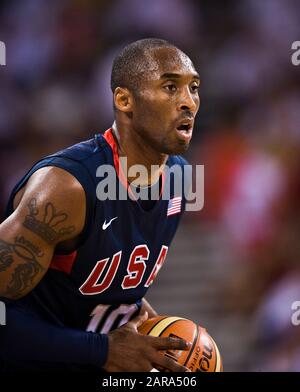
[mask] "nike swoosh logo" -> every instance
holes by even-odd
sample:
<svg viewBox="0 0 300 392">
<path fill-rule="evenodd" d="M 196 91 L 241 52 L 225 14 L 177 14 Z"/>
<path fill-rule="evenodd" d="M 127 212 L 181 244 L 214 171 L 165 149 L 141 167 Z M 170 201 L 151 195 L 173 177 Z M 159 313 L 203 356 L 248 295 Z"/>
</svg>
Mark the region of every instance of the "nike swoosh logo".
<svg viewBox="0 0 300 392">
<path fill-rule="evenodd" d="M 113 218 L 107 223 L 106 224 L 106 219 L 104 222 L 102 226 L 102 229 L 105 230 L 109 227 L 112 222 L 113 221 L 119 217 L 115 217 Z"/>
</svg>

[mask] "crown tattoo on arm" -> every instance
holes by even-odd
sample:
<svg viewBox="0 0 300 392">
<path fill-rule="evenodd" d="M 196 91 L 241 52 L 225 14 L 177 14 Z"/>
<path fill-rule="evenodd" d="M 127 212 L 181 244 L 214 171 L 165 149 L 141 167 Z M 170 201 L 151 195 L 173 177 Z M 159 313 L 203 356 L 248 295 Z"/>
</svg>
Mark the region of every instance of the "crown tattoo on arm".
<svg viewBox="0 0 300 392">
<path fill-rule="evenodd" d="M 65 236 L 70 234 L 75 231 L 75 226 L 62 227 L 58 226 L 68 219 L 68 215 L 63 212 L 57 212 L 57 211 L 53 204 L 49 202 L 45 205 L 42 220 L 37 219 L 37 215 L 39 214 L 39 210 L 37 207 L 37 202 L 35 198 L 32 198 L 28 204 L 29 213 L 25 218 L 23 225 L 28 229 L 36 234 L 49 244 L 52 244 L 57 242 Z"/>
</svg>

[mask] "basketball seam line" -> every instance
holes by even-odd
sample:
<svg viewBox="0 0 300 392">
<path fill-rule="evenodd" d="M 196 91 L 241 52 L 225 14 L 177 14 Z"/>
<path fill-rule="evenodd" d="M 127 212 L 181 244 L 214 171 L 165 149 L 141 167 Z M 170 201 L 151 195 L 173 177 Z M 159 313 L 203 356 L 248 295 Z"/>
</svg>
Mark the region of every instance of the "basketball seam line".
<svg viewBox="0 0 300 392">
<path fill-rule="evenodd" d="M 184 364 L 185 367 L 190 358 L 197 342 L 199 333 L 199 326 L 198 326 L 195 324 L 197 328 L 196 329 L 197 333 L 196 334 L 196 338 L 195 336 L 193 344 L 192 348 L 191 348 L 186 360 Z"/>
<path fill-rule="evenodd" d="M 148 331 L 147 335 L 150 335 L 151 332 L 161 321 L 166 319 L 167 318 L 169 317 L 167 316 L 163 318 L 158 321 L 157 322 L 157 323 L 153 325 L 151 329 Z"/>
</svg>

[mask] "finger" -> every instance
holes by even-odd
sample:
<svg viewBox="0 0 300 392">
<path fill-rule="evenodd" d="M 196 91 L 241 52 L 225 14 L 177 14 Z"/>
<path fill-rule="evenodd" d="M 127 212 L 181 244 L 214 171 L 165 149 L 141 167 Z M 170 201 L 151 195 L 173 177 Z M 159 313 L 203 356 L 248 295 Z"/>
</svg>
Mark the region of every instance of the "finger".
<svg viewBox="0 0 300 392">
<path fill-rule="evenodd" d="M 131 322 L 135 328 L 136 329 L 144 323 L 148 318 L 148 312 L 146 311 L 142 314 L 137 316 L 132 320 L 131 321 Z"/>
<path fill-rule="evenodd" d="M 180 364 L 174 360 L 164 355 L 160 355 L 160 359 L 156 366 L 158 365 L 162 367 L 164 369 L 168 370 L 172 372 L 188 372 L 189 370 L 188 368 Z"/>
<path fill-rule="evenodd" d="M 163 350 L 167 350 L 171 349 L 176 350 L 189 350 L 192 344 L 191 343 L 179 338 L 165 337 L 150 337 L 148 338 L 152 338 L 152 344 L 156 349 Z"/>
</svg>

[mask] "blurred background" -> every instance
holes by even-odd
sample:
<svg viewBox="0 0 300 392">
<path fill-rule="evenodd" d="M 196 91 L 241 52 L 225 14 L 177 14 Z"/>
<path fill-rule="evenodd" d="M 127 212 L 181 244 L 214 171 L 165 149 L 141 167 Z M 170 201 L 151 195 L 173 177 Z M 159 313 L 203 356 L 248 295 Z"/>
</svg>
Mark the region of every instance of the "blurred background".
<svg viewBox="0 0 300 392">
<path fill-rule="evenodd" d="M 299 207 L 300 185 L 300 68 L 291 64 L 291 43 L 300 39 L 300 9 L 298 0 L 245 0 L 224 2 L 191 0 L 95 0 L 2 0 L 0 4 L 0 40 L 6 43 L 8 65 L 0 67 L 0 212 L 2 218 L 9 193 L 18 179 L 41 157 L 109 129 L 113 121 L 112 96 L 109 83 L 112 60 L 122 47 L 135 40 L 148 37 L 157 37 L 169 40 L 186 52 L 192 59 L 201 76 L 201 103 L 191 147 L 185 156 L 192 164 L 205 164 L 205 206 L 202 211 L 186 213 L 162 271 L 149 292 L 148 298 L 159 313 L 188 317 L 205 327 L 216 341 L 223 357 L 225 371 L 300 371 L 300 328 L 291 323 L 292 303 L 300 299 L 300 214 Z"/>
</svg>

